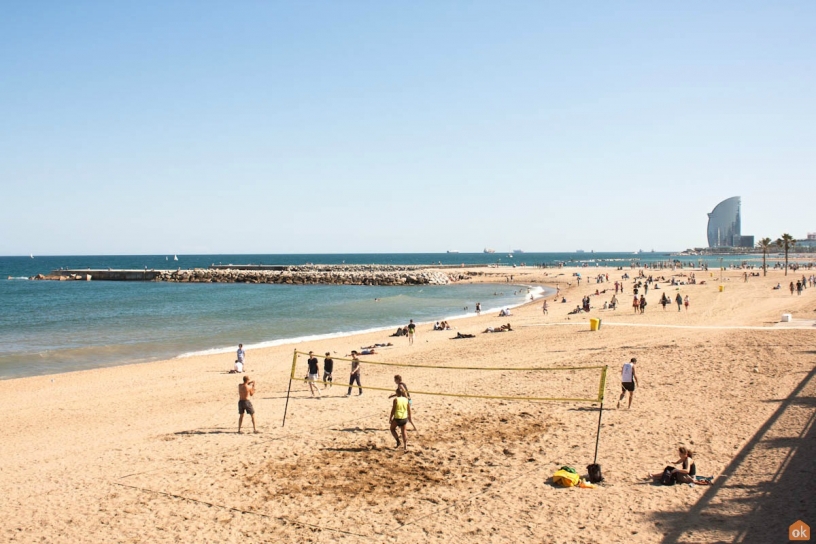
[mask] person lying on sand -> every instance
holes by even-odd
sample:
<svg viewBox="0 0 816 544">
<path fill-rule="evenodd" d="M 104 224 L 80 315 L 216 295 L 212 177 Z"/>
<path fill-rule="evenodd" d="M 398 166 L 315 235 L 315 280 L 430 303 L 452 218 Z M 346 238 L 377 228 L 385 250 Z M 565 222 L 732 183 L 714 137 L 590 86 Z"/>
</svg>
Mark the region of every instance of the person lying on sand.
<svg viewBox="0 0 816 544">
<path fill-rule="evenodd" d="M 501 325 L 501 326 L 497 328 L 491 327 L 487 327 L 483 333 L 490 333 L 503 332 L 512 331 L 512 329 L 510 323 L 505 324 L 507 325 Z"/>
<path fill-rule="evenodd" d="M 366 355 L 377 354 L 377 353 L 374 348 L 361 348 L 361 352 L 354 351 L 350 354 L 346 354 L 346 357 L 356 354 L 359 355 Z"/>
<path fill-rule="evenodd" d="M 469 338 L 473 338 L 476 336 L 473 334 L 464 334 L 460 332 L 457 332 L 457 335 L 450 339 L 458 339 Z"/>
</svg>

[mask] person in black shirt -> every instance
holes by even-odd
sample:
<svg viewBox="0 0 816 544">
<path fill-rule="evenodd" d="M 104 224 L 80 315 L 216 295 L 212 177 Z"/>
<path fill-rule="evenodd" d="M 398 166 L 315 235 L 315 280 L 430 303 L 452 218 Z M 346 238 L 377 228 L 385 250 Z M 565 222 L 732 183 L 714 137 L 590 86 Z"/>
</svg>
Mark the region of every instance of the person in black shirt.
<svg viewBox="0 0 816 544">
<path fill-rule="evenodd" d="M 312 396 L 315 396 L 315 391 L 317 392 L 317 396 L 321 397 L 319 388 L 314 384 L 319 378 L 319 374 L 318 359 L 314 355 L 312 351 L 309 352 L 308 367 L 308 372 L 307 381 L 309 385 L 310 391 Z"/>
<path fill-rule="evenodd" d="M 360 361 L 358 358 L 359 353 L 355 350 L 352 350 L 351 354 L 352 358 L 351 365 L 351 371 L 349 380 L 349 384 L 348 393 L 344 396 L 349 397 L 352 392 L 352 385 L 356 382 L 358 387 L 359 395 L 363 395 L 360 378 Z"/>
<path fill-rule="evenodd" d="M 326 352 L 324 360 L 324 372 L 323 377 L 324 389 L 331 387 L 333 379 L 332 376 L 334 360 L 330 356 L 330 352 Z"/>
</svg>

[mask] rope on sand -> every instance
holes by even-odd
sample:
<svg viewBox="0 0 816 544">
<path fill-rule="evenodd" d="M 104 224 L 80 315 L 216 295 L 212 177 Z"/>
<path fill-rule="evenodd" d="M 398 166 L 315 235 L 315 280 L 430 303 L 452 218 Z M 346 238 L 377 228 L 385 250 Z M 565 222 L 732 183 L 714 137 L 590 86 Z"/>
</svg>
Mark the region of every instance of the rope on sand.
<svg viewBox="0 0 816 544">
<path fill-rule="evenodd" d="M 302 522 L 279 516 L 272 516 L 258 512 L 248 511 L 237 508 L 183 496 L 171 493 L 114 482 L 108 482 L 111 484 L 144 492 L 151 493 L 168 497 L 218 508 L 243 514 L 253 515 L 282 522 L 314 529 L 333 532 L 360 537 L 372 540 L 371 536 L 351 532 L 339 529 L 330 528 Z"/>
</svg>

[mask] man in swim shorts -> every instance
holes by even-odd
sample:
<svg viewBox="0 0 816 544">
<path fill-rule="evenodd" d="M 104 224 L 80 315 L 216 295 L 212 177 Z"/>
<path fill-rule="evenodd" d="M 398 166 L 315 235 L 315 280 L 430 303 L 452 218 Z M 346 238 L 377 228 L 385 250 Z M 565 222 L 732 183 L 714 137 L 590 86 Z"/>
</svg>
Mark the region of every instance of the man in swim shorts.
<svg viewBox="0 0 816 544">
<path fill-rule="evenodd" d="M 408 335 L 409 345 L 413 344 L 416 326 L 413 321 L 412 318 L 407 326 L 408 330 Z"/>
<path fill-rule="evenodd" d="M 249 376 L 245 375 L 243 378 L 243 382 L 238 386 L 239 394 L 239 402 L 238 404 L 239 414 L 238 433 L 241 434 L 241 427 L 245 411 L 251 416 L 253 428 L 253 432 L 257 434 L 255 419 L 254 415 L 255 411 L 249 397 L 254 395 L 255 389 L 255 381 L 250 381 Z"/>
<path fill-rule="evenodd" d="M 619 400 L 617 404 L 617 408 L 620 408 L 620 403 L 624 398 L 628 390 L 629 393 L 629 400 L 628 407 L 631 408 L 633 396 L 637 383 L 637 378 L 635 374 L 635 368 L 636 358 L 632 358 L 629 362 L 624 364 L 622 370 L 622 391 Z"/>
<path fill-rule="evenodd" d="M 312 351 L 309 352 L 308 369 L 307 381 L 311 392 L 311 396 L 315 397 L 315 391 L 317 392 L 317 396 L 321 397 L 320 391 L 315 382 L 319 379 L 319 374 L 318 359 L 314 355 Z"/>
</svg>

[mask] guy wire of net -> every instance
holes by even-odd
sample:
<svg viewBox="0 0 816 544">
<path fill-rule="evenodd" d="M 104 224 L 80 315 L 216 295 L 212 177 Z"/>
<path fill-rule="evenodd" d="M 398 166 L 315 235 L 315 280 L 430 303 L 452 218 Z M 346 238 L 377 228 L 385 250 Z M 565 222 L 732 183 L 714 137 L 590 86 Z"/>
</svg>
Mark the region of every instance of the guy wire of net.
<svg viewBox="0 0 816 544">
<path fill-rule="evenodd" d="M 325 381 L 324 363 L 326 356 L 313 354 L 318 361 L 318 375 L 313 385 L 326 394 L 326 385 L 336 388 L 349 388 L 349 394 L 353 391 L 361 394 L 363 390 L 395 392 L 394 372 L 400 374 L 409 387 L 410 396 L 425 395 L 479 399 L 542 401 L 603 402 L 607 369 L 607 365 L 550 367 L 481 367 L 385 362 L 359 358 L 361 369 L 361 387 L 355 383 L 349 385 L 352 358 L 330 356 L 334 363 L 331 381 Z M 293 381 L 308 383 L 308 352 L 295 350 L 292 360 L 292 370 L 290 376 Z"/>
</svg>

